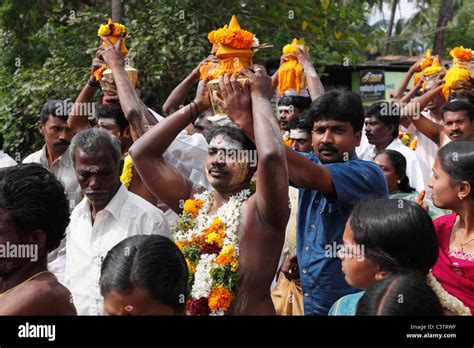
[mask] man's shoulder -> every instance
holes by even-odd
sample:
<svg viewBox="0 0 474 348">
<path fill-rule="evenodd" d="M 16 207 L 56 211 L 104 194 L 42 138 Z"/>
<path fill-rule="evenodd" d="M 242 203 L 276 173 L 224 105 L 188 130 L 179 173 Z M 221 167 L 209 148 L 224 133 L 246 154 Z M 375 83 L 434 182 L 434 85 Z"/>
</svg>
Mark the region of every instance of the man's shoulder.
<svg viewBox="0 0 474 348">
<path fill-rule="evenodd" d="M 126 193 L 126 198 L 123 205 L 122 209 L 132 209 L 136 210 L 138 214 L 143 215 L 151 215 L 152 218 L 158 216 L 164 219 L 164 216 L 161 210 L 140 196 L 134 193 L 127 190 Z"/>
<path fill-rule="evenodd" d="M 22 313 L 18 314 L 31 315 L 76 315 L 77 313 L 71 299 L 71 294 L 67 288 L 65 287 L 54 277 L 53 279 L 44 280 L 35 280 L 25 284 L 21 292 L 17 294 L 23 305 L 19 305 L 19 309 Z"/>
<path fill-rule="evenodd" d="M 26 164 L 27 163 L 37 163 L 42 164 L 41 162 L 42 157 L 43 149 L 41 149 L 37 151 L 32 153 L 23 159 L 22 163 Z"/>
</svg>

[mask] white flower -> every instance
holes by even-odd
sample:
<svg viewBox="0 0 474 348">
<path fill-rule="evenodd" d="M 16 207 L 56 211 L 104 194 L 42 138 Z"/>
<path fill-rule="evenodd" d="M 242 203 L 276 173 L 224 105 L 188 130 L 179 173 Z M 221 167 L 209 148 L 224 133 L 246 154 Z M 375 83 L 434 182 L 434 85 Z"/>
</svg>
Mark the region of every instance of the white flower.
<svg viewBox="0 0 474 348">
<path fill-rule="evenodd" d="M 200 259 L 197 265 L 196 269 L 195 278 L 191 294 L 194 299 L 198 299 L 202 297 L 208 297 L 211 291 L 212 279 L 210 273 L 211 269 L 216 266 L 215 261 L 217 255 L 211 254 L 203 254 Z"/>
<path fill-rule="evenodd" d="M 469 309 L 464 305 L 462 301 L 448 293 L 441 285 L 432 273 L 431 269 L 427 276 L 427 283 L 433 290 L 437 296 L 443 308 L 444 308 L 458 315 L 468 316 L 472 315 Z"/>
</svg>

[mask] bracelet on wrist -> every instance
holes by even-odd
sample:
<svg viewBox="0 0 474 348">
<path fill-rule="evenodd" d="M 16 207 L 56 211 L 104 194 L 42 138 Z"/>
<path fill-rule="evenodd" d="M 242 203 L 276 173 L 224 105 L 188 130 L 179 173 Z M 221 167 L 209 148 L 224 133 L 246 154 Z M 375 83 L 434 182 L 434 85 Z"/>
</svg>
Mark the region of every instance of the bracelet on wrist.
<svg viewBox="0 0 474 348">
<path fill-rule="evenodd" d="M 89 76 L 91 77 L 89 78 L 87 84 L 92 87 L 96 88 L 100 86 L 100 82 L 96 80 L 97 79 L 93 76 Z"/>
</svg>

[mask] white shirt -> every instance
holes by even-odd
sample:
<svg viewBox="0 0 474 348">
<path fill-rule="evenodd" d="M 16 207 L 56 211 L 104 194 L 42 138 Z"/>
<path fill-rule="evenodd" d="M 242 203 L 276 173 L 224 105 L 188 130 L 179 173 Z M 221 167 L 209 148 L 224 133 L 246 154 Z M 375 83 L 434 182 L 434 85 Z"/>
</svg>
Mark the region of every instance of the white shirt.
<svg viewBox="0 0 474 348">
<path fill-rule="evenodd" d="M 176 168 L 185 176 L 195 184 L 209 190 L 211 187 L 208 182 L 205 170 L 205 164 L 208 153 L 208 145 L 206 139 L 202 134 L 196 133 L 190 135 L 184 130 L 182 130 L 169 146 L 162 156 L 169 163 Z M 166 119 L 151 109 L 148 109 L 159 122 Z"/>
<path fill-rule="evenodd" d="M 397 137 L 386 147 L 386 150 L 394 150 L 400 152 L 405 158 L 407 162 L 407 166 L 406 173 L 409 180 L 410 186 L 414 188 L 419 192 L 426 189 L 426 184 L 423 179 L 424 177 L 419 162 L 416 152 L 412 150 L 408 147 L 403 144 Z M 373 161 L 377 154 L 375 145 L 369 144 L 363 148 L 363 151 L 356 149 L 357 154 L 359 158 L 365 160 L 369 161 Z"/>
<path fill-rule="evenodd" d="M 401 130 L 411 135 L 412 140 L 416 136 L 418 139 L 417 147 L 415 151 L 420 161 L 419 163 L 422 170 L 424 182 L 427 183 L 431 175 L 432 169 L 434 162 L 438 149 L 437 144 L 427 137 L 421 132 L 411 123 L 407 129 L 400 125 Z M 443 121 L 438 121 L 430 111 L 422 111 L 421 114 L 432 122 L 443 125 Z"/>
<path fill-rule="evenodd" d="M 48 161 L 46 151 L 46 145 L 44 145 L 42 149 L 36 152 L 31 154 L 24 159 L 22 163 L 38 163 L 47 169 L 56 176 L 56 178 L 62 182 L 65 188 L 65 192 L 69 200 L 71 211 L 82 199 L 83 195 L 79 184 L 76 177 L 72 161 L 68 149 L 48 167 Z"/>
<path fill-rule="evenodd" d="M 105 208 L 97 213 L 94 224 L 92 226 L 90 202 L 85 197 L 73 211 L 68 229 L 66 240 L 64 282 L 66 286 L 72 293 L 75 306 L 79 315 L 103 315 L 103 298 L 100 293 L 99 281 L 102 262 L 109 250 L 123 240 L 130 236 L 159 234 L 170 238 L 170 228 L 162 212 L 147 201 L 135 194 L 128 191 L 122 184 L 116 194 Z"/>
<path fill-rule="evenodd" d="M 0 168 L 4 168 L 17 165 L 17 162 L 7 154 L 1 150 L 0 151 Z"/>
</svg>

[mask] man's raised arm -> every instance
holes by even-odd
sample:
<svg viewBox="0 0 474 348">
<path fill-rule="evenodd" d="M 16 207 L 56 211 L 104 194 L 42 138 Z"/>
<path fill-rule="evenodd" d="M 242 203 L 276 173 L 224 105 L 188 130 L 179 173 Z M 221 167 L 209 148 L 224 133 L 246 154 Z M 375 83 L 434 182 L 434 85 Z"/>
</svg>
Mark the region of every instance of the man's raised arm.
<svg viewBox="0 0 474 348">
<path fill-rule="evenodd" d="M 429 138 L 439 146 L 442 132 L 444 132 L 444 128 L 440 125 L 433 122 L 428 119 L 420 114 L 419 111 L 425 108 L 431 100 L 437 96 L 441 91 L 442 86 L 439 86 L 426 93 L 421 96 L 414 99 L 403 108 L 400 113 L 402 117 L 408 117 L 418 130 L 422 133 Z"/>
<path fill-rule="evenodd" d="M 281 137 L 278 122 L 274 115 L 270 101 L 271 87 L 271 81 L 263 67 L 256 65 L 248 69 L 242 69 L 242 73 L 248 77 L 250 84 L 250 94 L 252 103 L 253 125 L 258 158 L 256 204 L 259 216 L 263 222 L 276 227 L 283 227 L 287 225 L 289 214 L 288 181 L 288 172 L 286 164 L 285 146 Z M 234 86 L 238 86 L 234 75 L 233 80 Z"/>
<path fill-rule="evenodd" d="M 195 100 L 166 118 L 137 140 L 129 150 L 129 152 L 134 162 L 136 168 L 149 191 L 151 192 L 177 213 L 182 212 L 182 207 L 180 203 L 184 200 L 189 198 L 192 192 L 192 183 L 175 168 L 168 163 L 162 156 L 168 147 L 180 132 L 202 112 L 210 106 L 207 91 L 205 84 L 201 81 L 199 85 Z"/>
<path fill-rule="evenodd" d="M 156 124 L 156 120 L 143 105 L 134 87 L 130 81 L 125 70 L 124 63 L 120 50 L 122 38 L 120 38 L 114 46 L 106 37 L 102 39 L 108 43 L 108 46 L 103 49 L 101 54 L 105 62 L 112 71 L 117 92 L 121 107 L 124 113 L 125 118 L 128 120 L 131 128 L 133 141 L 135 141 L 146 132 L 147 126 Z"/>
</svg>

